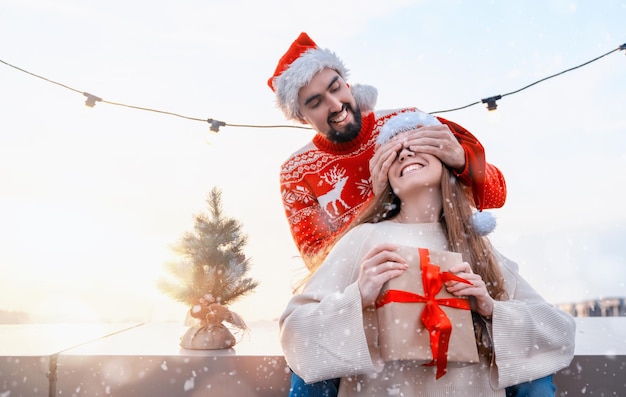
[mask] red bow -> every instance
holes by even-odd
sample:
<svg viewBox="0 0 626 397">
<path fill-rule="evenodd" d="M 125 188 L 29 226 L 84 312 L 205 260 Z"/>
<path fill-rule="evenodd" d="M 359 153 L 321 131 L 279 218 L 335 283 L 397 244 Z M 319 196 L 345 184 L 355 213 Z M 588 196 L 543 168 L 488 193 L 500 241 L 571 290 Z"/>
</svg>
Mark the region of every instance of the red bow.
<svg viewBox="0 0 626 397">
<path fill-rule="evenodd" d="M 429 332 L 433 360 L 427 366 L 437 365 L 436 380 L 446 373 L 449 340 L 452 329 L 452 325 L 447 315 L 439 305 L 443 305 L 466 310 L 470 310 L 469 300 L 461 298 L 435 298 L 446 281 L 457 281 L 472 285 L 470 282 L 449 272 L 440 272 L 440 267 L 431 263 L 428 249 L 419 248 L 420 262 L 424 292 L 424 296 L 401 290 L 388 290 L 377 299 L 376 307 L 379 308 L 390 302 L 411 303 L 426 303 L 420 318 L 424 326 Z"/>
</svg>

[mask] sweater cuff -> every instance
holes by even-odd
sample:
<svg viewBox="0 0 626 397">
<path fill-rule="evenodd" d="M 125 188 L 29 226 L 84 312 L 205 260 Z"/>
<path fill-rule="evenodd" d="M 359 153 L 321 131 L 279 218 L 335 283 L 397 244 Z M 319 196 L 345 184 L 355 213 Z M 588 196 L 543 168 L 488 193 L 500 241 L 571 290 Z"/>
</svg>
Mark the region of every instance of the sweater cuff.
<svg viewBox="0 0 626 397">
<path fill-rule="evenodd" d="M 498 389 L 526 382 L 544 377 L 557 371 L 567 366 L 571 360 L 573 351 L 569 352 L 567 346 L 568 335 L 557 336 L 560 330 L 557 322 L 550 324 L 554 316 L 549 305 L 532 305 L 532 308 L 522 303 L 513 301 L 501 302 L 497 301 L 494 305 L 494 310 L 492 318 L 492 325 L 495 359 L 497 370 L 497 376 L 492 376 L 492 385 Z M 554 335 L 548 337 L 541 333 L 549 333 Z M 537 326 L 545 328 L 537 331 Z"/>
<path fill-rule="evenodd" d="M 467 186 L 471 186 L 470 184 L 471 182 L 469 166 L 470 163 L 467 151 L 466 152 L 465 147 L 463 147 L 464 151 L 465 164 L 463 169 L 461 171 L 455 170 L 457 169 L 452 169 L 453 174 L 458 178 L 459 178 L 461 182 Z"/>
</svg>

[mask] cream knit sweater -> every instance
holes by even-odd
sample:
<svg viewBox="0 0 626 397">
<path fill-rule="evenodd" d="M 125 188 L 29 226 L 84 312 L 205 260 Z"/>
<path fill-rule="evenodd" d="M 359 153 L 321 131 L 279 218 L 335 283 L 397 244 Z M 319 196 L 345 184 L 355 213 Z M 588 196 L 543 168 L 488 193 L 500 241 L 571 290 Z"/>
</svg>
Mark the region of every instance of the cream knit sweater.
<svg viewBox="0 0 626 397">
<path fill-rule="evenodd" d="M 309 383 L 326 379 L 341 378 L 339 397 L 352 396 L 505 396 L 504 387 L 543 377 L 568 366 L 574 354 L 575 324 L 570 315 L 547 303 L 520 275 L 515 263 L 498 254 L 510 300 L 495 303 L 491 324 L 492 341 L 495 347 L 495 361 L 490 363 L 484 359 L 478 364 L 459 365 L 449 364 L 447 374 L 435 381 L 435 367 L 424 367 L 422 363 L 402 362 L 383 363 L 380 359 L 377 344 L 376 314 L 374 310 L 362 308 L 357 282 L 361 260 L 371 248 L 383 242 L 445 251 L 447 243 L 440 224 L 403 224 L 386 221 L 376 224 L 363 224 L 350 231 L 333 249 L 322 267 L 315 273 L 302 292 L 293 296 L 280 319 L 281 341 L 286 359 L 291 369 Z"/>
</svg>

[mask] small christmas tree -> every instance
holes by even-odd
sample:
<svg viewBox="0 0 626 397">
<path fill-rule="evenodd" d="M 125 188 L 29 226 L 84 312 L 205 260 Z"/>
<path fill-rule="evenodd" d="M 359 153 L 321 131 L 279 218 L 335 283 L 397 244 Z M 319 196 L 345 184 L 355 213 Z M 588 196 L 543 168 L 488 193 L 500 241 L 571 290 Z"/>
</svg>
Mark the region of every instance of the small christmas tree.
<svg viewBox="0 0 626 397">
<path fill-rule="evenodd" d="M 164 264 L 167 270 L 174 278 L 162 278 L 158 285 L 160 289 L 178 301 L 190 306 L 189 315 L 197 320 L 198 325 L 189 329 L 181 341 L 182 347 L 197 349 L 218 349 L 232 347 L 235 343 L 235 339 L 227 328 L 221 323 L 225 321 L 246 330 L 245 322 L 236 314 L 226 307 L 258 286 L 258 282 L 246 276 L 249 270 L 250 262 L 243 253 L 243 249 L 247 242 L 247 237 L 241 233 L 241 225 L 237 220 L 224 217 L 222 212 L 221 191 L 213 187 L 206 201 L 209 207 L 209 213 L 200 213 L 195 215 L 194 231 L 184 233 L 178 244 L 171 248 L 180 260 Z"/>
</svg>

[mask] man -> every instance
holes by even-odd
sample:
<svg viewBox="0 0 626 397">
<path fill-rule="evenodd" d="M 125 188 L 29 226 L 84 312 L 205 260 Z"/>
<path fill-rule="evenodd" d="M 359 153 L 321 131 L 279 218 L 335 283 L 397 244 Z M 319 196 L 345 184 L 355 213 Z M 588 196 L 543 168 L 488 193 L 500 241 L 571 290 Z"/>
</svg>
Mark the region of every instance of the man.
<svg viewBox="0 0 626 397">
<path fill-rule="evenodd" d="M 349 73 L 342 61 L 330 50 L 321 48 L 305 33 L 301 33 L 280 60 L 268 84 L 275 93 L 277 105 L 288 119 L 311 125 L 317 131 L 312 141 L 291 155 L 283 164 L 280 171 L 280 183 L 283 204 L 294 241 L 307 267 L 312 271 L 312 259 L 318 253 L 347 227 L 370 196 L 382 191 L 390 165 L 402 146 L 434 155 L 455 171 L 460 180 L 470 189 L 477 209 L 498 208 L 505 204 L 506 186 L 502 173 L 494 166 L 486 162 L 483 147 L 475 137 L 461 126 L 439 117 L 442 125 L 421 127 L 413 131 L 405 141 L 391 140 L 374 153 L 376 139 L 380 129 L 389 118 L 416 108 L 406 108 L 384 111 L 374 111 L 377 93 L 375 88 L 367 86 L 350 87 L 346 80 Z M 294 374 L 290 396 L 336 395 L 336 382 L 330 381 L 307 385 Z"/>
<path fill-rule="evenodd" d="M 346 82 L 348 71 L 341 60 L 331 51 L 318 46 L 303 32 L 280 60 L 273 76 L 269 79 L 268 84 L 276 94 L 277 104 L 287 118 L 311 125 L 317 132 L 312 141 L 291 156 L 282 166 L 280 176 L 282 198 L 294 241 L 305 260 L 316 253 L 349 223 L 370 195 L 382 189 L 377 181 L 385 181 L 388 168 L 402 143 L 395 142 L 383 147 L 373 159 L 376 136 L 385 121 L 396 114 L 415 109 L 411 108 L 372 112 L 377 93 L 373 87 L 357 86 L 350 88 Z M 473 192 L 475 204 L 478 209 L 502 207 L 506 198 L 506 187 L 504 177 L 498 169 L 485 161 L 484 150 L 478 140 L 462 127 L 439 117 L 444 125 L 419 129 L 408 143 L 416 149 L 435 155 L 449 166 L 458 171 L 457 175 Z"/>
</svg>

